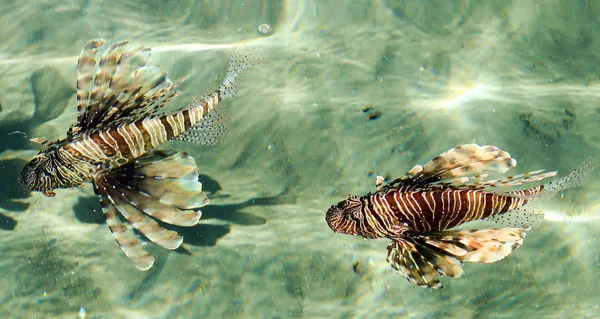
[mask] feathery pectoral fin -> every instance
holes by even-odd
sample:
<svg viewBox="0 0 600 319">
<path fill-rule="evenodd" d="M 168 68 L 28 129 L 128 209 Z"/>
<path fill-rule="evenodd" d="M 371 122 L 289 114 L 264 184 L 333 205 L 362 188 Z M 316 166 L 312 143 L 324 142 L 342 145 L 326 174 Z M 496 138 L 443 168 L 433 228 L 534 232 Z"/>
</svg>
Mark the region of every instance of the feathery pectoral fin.
<svg viewBox="0 0 600 319">
<path fill-rule="evenodd" d="M 152 242 L 167 249 L 177 249 L 181 244 L 183 239 L 177 232 L 166 229 L 156 222 L 153 218 L 169 224 L 184 226 L 191 226 L 196 225 L 201 215 L 197 209 L 207 204 L 208 200 L 206 196 L 202 191 L 202 185 L 197 180 L 198 170 L 193 159 L 185 153 L 178 153 L 171 151 L 153 151 L 133 161 L 96 178 L 94 182 L 95 191 L 99 195 L 112 232 L 125 253 L 134 263 L 138 269 L 145 270 L 152 266 L 153 258 L 142 249 L 134 236 L 127 232 L 127 228 L 121 224 L 116 214 L 116 210 L 138 231 Z"/>
<path fill-rule="evenodd" d="M 149 215 L 167 223 L 182 226 L 194 226 L 202 214 L 196 210 L 208 204 L 209 200 L 202 191 L 202 185 L 198 180 L 199 171 L 193 158 L 184 152 L 156 150 L 150 152 L 139 158 L 135 162 L 119 167 L 109 176 L 128 186 L 131 190 L 131 195 L 138 199 L 137 205 Z"/>
<path fill-rule="evenodd" d="M 395 239 L 388 245 L 387 249 L 388 253 L 387 260 L 393 268 L 413 285 L 421 287 L 437 289 L 442 288 L 439 278 L 440 273 L 456 278 L 461 277 L 463 272 L 460 262 L 455 258 L 449 255 L 438 253 L 431 248 L 410 239 Z"/>
<path fill-rule="evenodd" d="M 160 246 L 167 249 L 177 249 L 181 244 L 184 239 L 174 231 L 168 230 L 159 225 L 156 221 L 144 214 L 145 213 L 136 207 L 137 203 L 131 199 L 131 193 L 126 190 L 125 186 L 109 178 L 101 178 L 101 181 L 96 181 L 96 189 L 97 193 L 107 196 L 124 218 L 138 231 L 151 241 Z"/>
<path fill-rule="evenodd" d="M 125 254 L 133 263 L 136 268 L 143 271 L 150 269 L 153 265 L 155 258 L 142 248 L 139 241 L 129 229 L 119 219 L 116 208 L 108 198 L 107 194 L 96 189 L 96 193 L 98 194 L 102 208 L 107 224 L 115 239 Z"/>
<path fill-rule="evenodd" d="M 520 228 L 505 228 L 501 229 L 461 230 L 452 230 L 426 234 L 418 237 L 429 245 L 437 248 L 449 254 L 453 254 L 458 259 L 464 262 L 491 263 L 502 259 L 509 255 L 512 251 L 522 245 L 525 235 L 525 230 Z M 454 253 L 461 251 L 460 255 Z"/>
<path fill-rule="evenodd" d="M 394 239 L 388 246 L 388 261 L 394 269 L 416 286 L 438 289 L 442 287 L 439 281 L 439 275 L 445 275 L 455 278 L 460 278 L 463 274 L 461 262 L 491 263 L 502 259 L 522 244 L 525 234 L 523 229 L 515 228 L 474 230 L 446 231 L 425 234 L 409 238 L 405 237 Z"/>
</svg>

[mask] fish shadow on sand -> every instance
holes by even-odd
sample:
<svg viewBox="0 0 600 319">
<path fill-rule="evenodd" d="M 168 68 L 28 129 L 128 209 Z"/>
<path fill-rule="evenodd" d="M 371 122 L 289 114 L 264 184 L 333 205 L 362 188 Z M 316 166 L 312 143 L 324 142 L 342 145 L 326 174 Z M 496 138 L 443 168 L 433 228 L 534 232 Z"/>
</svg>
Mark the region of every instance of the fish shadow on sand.
<svg viewBox="0 0 600 319">
<path fill-rule="evenodd" d="M 10 212 L 23 212 L 28 208 L 30 204 L 22 201 L 30 196 L 30 191 L 25 188 L 26 187 L 19 182 L 19 173 L 21 169 L 25 164 L 25 160 L 19 159 L 0 160 L 0 181 L 3 187 L 0 188 L 0 207 Z M 14 230 L 17 224 L 16 219 L 6 214 L 0 213 L 0 230 Z"/>
<path fill-rule="evenodd" d="M 19 110 L 10 112 L 0 120 L 0 154 L 10 150 L 15 151 L 35 149 L 36 147 L 29 139 L 33 137 L 33 131 L 41 125 L 55 119 L 63 113 L 75 91 L 66 82 L 56 68 L 47 67 L 36 70 L 32 73 L 26 86 L 30 87 L 35 108 L 33 115 L 27 115 Z M 22 212 L 28 208 L 30 204 L 19 201 L 30 197 L 31 192 L 22 185 L 19 179 L 22 168 L 28 162 L 24 159 L 6 159 L 0 161 L 0 181 L 3 186 L 0 190 L 0 207 L 10 211 Z M 5 221 L 12 218 L 0 214 L 0 229 L 7 229 Z M 0 101 L 0 113 L 3 113 L 2 101 Z M 9 221 L 8 229 L 14 228 Z"/>
<path fill-rule="evenodd" d="M 203 190 L 213 202 L 201 209 L 203 215 L 199 224 L 193 227 L 180 227 L 162 223 L 160 224 L 164 227 L 176 231 L 185 238 L 183 243 L 196 246 L 212 246 L 216 245 L 218 239 L 223 237 L 229 233 L 230 229 L 230 225 L 217 225 L 203 224 L 202 221 L 209 219 L 217 219 L 245 226 L 262 225 L 267 222 L 266 218 L 243 212 L 244 209 L 253 206 L 265 206 L 283 204 L 295 202 L 295 198 L 289 194 L 289 189 L 284 189 L 280 194 L 273 196 L 252 198 L 240 203 L 220 205 L 213 204 L 216 199 L 228 197 L 230 195 L 217 193 L 222 190 L 220 184 L 209 176 L 200 174 L 199 179 L 203 185 Z M 147 294 L 156 283 L 157 279 L 163 271 L 165 266 L 164 260 L 158 259 L 154 266 L 141 282 L 133 286 L 127 296 L 131 300 L 137 300 L 143 295 Z M 190 255 L 192 254 L 182 244 L 175 252 Z"/>
<path fill-rule="evenodd" d="M 0 213 L 0 229 L 7 230 L 12 230 L 16 227 L 17 221 L 13 218 L 9 216 L 3 215 L 5 214 Z"/>
<path fill-rule="evenodd" d="M 196 246 L 215 246 L 218 240 L 230 232 L 230 225 L 225 225 L 203 224 L 202 220 L 216 219 L 244 226 L 262 225 L 266 223 L 266 219 L 243 211 L 245 209 L 252 206 L 265 206 L 283 204 L 295 200 L 286 194 L 287 190 L 282 191 L 280 194 L 273 196 L 252 198 L 240 203 L 219 205 L 214 203 L 216 199 L 229 197 L 225 194 L 219 194 L 221 187 L 219 183 L 208 175 L 200 175 L 199 178 L 203 185 L 203 189 L 210 199 L 213 200 L 210 204 L 202 208 L 202 217 L 198 225 L 191 227 L 185 227 L 169 225 L 158 221 L 163 227 L 175 231 L 184 237 L 184 243 Z M 105 221 L 97 197 L 82 197 L 74 207 L 74 212 L 77 219 L 81 222 L 103 224 Z M 190 253 L 182 246 L 175 251 L 186 254 Z"/>
<path fill-rule="evenodd" d="M 2 187 L 0 187 L 0 207 L 9 211 L 22 212 L 29 208 L 29 203 L 20 201 L 29 197 L 31 193 L 20 181 L 20 171 L 27 162 L 25 159 L 6 159 L 0 161 L 0 180 Z M 4 123 L 0 123 L 0 138 L 2 138 L 2 143 L 0 143 L 0 154 L 7 150 L 13 150 L 26 149 L 32 145 L 24 136 L 22 132 L 15 134 L 10 133 L 15 132 L 16 126 L 9 125 L 4 127 Z M 3 226 L 3 221 L 0 221 L 0 229 L 5 229 Z M 22 125 L 17 127 L 22 130 L 25 128 Z"/>
<path fill-rule="evenodd" d="M 26 161 L 21 159 L 9 159 L 0 161 L 0 181 L 3 186 L 0 190 L 0 207 L 10 211 L 14 211 L 21 212 L 26 210 L 30 205 L 20 200 L 30 197 L 30 191 L 26 189 L 26 187 L 19 182 L 19 172 L 26 163 Z"/>
</svg>

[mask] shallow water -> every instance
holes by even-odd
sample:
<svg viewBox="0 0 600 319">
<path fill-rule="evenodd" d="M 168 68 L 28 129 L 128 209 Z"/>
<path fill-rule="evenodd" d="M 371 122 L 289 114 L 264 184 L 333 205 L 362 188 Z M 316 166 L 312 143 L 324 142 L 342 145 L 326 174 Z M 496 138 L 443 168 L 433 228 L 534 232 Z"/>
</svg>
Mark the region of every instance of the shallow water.
<svg viewBox="0 0 600 319">
<path fill-rule="evenodd" d="M 582 185 L 539 205 L 546 213 L 546 221 L 528 233 L 525 245 L 495 264 L 466 264 L 463 279 L 442 278 L 445 289 L 434 291 L 413 287 L 389 267 L 385 260 L 386 240 L 369 240 L 333 233 L 323 220 L 327 209 L 350 193 L 361 194 L 374 190 L 375 175 L 398 176 L 452 147 L 468 143 L 498 145 L 518 160 L 517 173 L 543 168 L 563 176 L 600 149 L 600 64 L 599 43 L 600 2 L 596 1 L 385 1 L 118 1 L 87 1 L 0 1 L 0 220 L 0 318 L 299 318 L 595 318 L 600 312 L 600 276 L 598 172 Z M 145 246 L 158 260 L 150 272 L 136 271 L 111 237 L 90 184 L 75 190 L 60 190 L 54 199 L 26 191 L 17 179 L 21 168 L 39 149 L 27 139 L 43 135 L 49 140 L 61 139 L 75 118 L 76 59 L 84 43 L 97 37 L 112 41 L 125 40 L 154 47 L 152 61 L 162 66 L 174 81 L 186 80 L 179 86 L 183 93 L 169 105 L 181 108 L 218 82 L 226 72 L 228 48 L 246 44 L 264 54 L 269 63 L 249 70 L 236 97 L 225 102 L 234 125 L 224 142 L 213 148 L 173 141 L 164 147 L 185 150 L 194 156 L 211 199 L 198 226 L 178 229 L 185 239 L 183 248 L 170 252 L 150 244 Z M 257 31 L 262 23 L 272 27 L 267 34 Z"/>
</svg>

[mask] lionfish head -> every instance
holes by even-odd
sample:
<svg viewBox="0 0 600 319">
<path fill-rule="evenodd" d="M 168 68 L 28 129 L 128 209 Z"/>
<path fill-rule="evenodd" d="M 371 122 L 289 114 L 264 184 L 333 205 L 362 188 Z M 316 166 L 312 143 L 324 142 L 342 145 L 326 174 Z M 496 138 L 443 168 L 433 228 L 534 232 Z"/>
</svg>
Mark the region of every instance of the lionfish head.
<svg viewBox="0 0 600 319">
<path fill-rule="evenodd" d="M 361 225 L 364 219 L 363 214 L 361 210 L 362 204 L 358 196 L 350 196 L 345 200 L 340 202 L 329 209 L 326 214 L 326 221 L 332 230 L 337 233 L 342 233 L 352 235 L 361 235 Z"/>
<path fill-rule="evenodd" d="M 21 173 L 21 180 L 26 187 L 33 191 L 39 191 L 48 196 L 54 196 L 52 190 L 58 188 L 62 187 L 62 183 L 57 172 L 57 167 L 56 154 L 51 149 L 41 152 L 26 164 Z"/>
</svg>

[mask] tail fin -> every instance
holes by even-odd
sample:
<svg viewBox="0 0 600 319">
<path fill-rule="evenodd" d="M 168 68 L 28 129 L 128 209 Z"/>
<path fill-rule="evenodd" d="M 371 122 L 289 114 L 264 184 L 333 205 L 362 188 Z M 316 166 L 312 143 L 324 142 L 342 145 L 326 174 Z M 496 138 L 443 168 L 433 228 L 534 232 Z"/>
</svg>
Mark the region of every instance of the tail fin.
<svg viewBox="0 0 600 319">
<path fill-rule="evenodd" d="M 387 259 L 393 268 L 414 285 L 427 288 L 438 289 L 443 287 L 438 279 L 440 275 L 446 275 L 457 279 L 463 275 L 462 262 L 491 263 L 502 259 L 507 256 L 515 249 L 522 245 L 525 234 L 523 229 L 515 228 L 495 229 L 448 231 L 429 233 L 412 238 L 402 238 L 394 239 L 388 246 L 388 255 Z"/>
<path fill-rule="evenodd" d="M 583 181 L 587 179 L 592 172 L 596 169 L 600 167 L 599 163 L 592 158 L 588 158 L 573 171 L 565 177 L 561 178 L 546 184 L 543 193 L 543 197 L 549 197 L 554 195 L 562 190 L 580 185 Z"/>
<path fill-rule="evenodd" d="M 573 171 L 566 176 L 543 185 L 543 187 L 539 186 L 523 191 L 516 191 L 507 193 L 513 196 L 523 198 L 529 201 L 534 200 L 551 198 L 559 192 L 566 189 L 578 186 L 585 181 L 594 170 L 600 167 L 600 164 L 592 158 L 588 158 Z"/>
<path fill-rule="evenodd" d="M 247 47 L 237 47 L 233 49 L 230 58 L 228 71 L 218 90 L 221 94 L 222 99 L 233 97 L 237 91 L 241 78 L 241 73 L 248 68 L 254 65 L 264 63 L 264 61 L 260 55 L 255 51 Z"/>
</svg>

